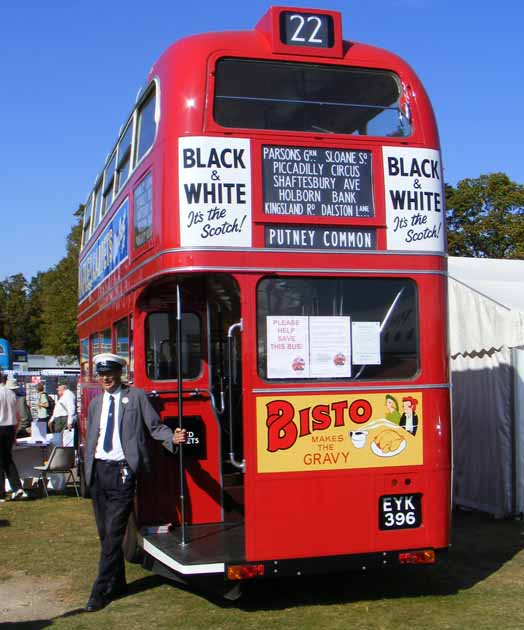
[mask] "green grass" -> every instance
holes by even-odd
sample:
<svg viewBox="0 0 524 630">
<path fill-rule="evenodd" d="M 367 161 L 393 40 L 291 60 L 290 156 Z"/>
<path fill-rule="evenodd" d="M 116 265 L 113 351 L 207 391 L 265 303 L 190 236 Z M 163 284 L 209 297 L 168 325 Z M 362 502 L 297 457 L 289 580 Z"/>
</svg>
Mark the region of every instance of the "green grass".
<svg viewBox="0 0 524 630">
<path fill-rule="evenodd" d="M 473 629 L 524 629 L 524 526 L 521 521 L 497 520 L 470 511 L 454 514 L 453 543 L 447 563 L 433 567 L 406 567 L 402 569 L 249 583 L 242 598 L 236 602 L 230 603 L 190 591 L 149 573 L 135 565 L 127 565 L 131 594 L 114 602 L 104 610 L 90 614 L 81 612 L 97 571 L 98 544 L 90 502 L 72 497 L 54 496 L 44 500 L 3 504 L 0 510 L 0 601 L 3 582 L 23 572 L 36 582 L 62 580 L 66 585 L 59 594 L 68 612 L 59 617 L 24 623 L 7 623 L 2 627 L 36 629 L 48 627 L 83 629 L 93 628 L 160 629 L 247 629 L 266 630 L 278 628 L 366 630 Z"/>
</svg>

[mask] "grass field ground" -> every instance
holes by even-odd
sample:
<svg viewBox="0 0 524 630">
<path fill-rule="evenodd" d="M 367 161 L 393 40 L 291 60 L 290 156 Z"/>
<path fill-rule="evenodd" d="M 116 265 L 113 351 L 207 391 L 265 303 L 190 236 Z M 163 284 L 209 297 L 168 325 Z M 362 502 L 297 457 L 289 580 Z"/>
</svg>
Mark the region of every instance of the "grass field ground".
<svg viewBox="0 0 524 630">
<path fill-rule="evenodd" d="M 240 600 L 230 603 L 186 590 L 168 581 L 148 573 L 137 565 L 128 565 L 129 595 L 113 602 L 105 610 L 89 614 L 82 611 L 97 569 L 98 543 L 89 501 L 55 495 L 50 499 L 0 504 L 0 627 L 33 630 L 50 627 L 61 629 L 119 628 L 132 630 L 145 628 L 269 630 L 275 628 L 374 630 L 465 629 L 524 629 L 524 525 L 521 521 L 499 520 L 474 512 L 456 512 L 453 516 L 453 543 L 447 563 L 434 567 L 407 567 L 397 570 L 255 582 L 251 582 Z"/>
</svg>

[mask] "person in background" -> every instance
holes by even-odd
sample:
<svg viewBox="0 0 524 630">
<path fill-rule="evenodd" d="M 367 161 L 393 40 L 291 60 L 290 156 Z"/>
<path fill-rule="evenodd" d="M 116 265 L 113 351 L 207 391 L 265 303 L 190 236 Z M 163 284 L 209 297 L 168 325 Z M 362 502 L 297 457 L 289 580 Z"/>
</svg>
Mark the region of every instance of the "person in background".
<svg viewBox="0 0 524 630">
<path fill-rule="evenodd" d="M 76 423 L 76 398 L 73 392 L 69 390 L 67 384 L 60 384 L 57 388 L 59 398 L 57 402 L 52 416 L 48 423 L 50 428 L 53 433 L 61 433 L 65 428 L 72 429 Z"/>
<path fill-rule="evenodd" d="M 67 429 L 72 429 L 76 425 L 77 421 L 77 417 L 76 398 L 75 394 L 71 391 L 66 383 L 65 383 L 58 386 L 59 400 L 60 404 L 64 406 L 67 411 Z"/>
<path fill-rule="evenodd" d="M 25 389 L 21 386 L 17 386 L 19 387 L 14 391 L 17 398 L 17 406 L 20 420 L 18 430 L 16 436 L 18 438 L 24 438 L 29 436 L 31 431 L 32 416 L 31 411 L 27 402 Z"/>
<path fill-rule="evenodd" d="M 113 353 L 103 353 L 94 357 L 95 370 L 103 393 L 92 399 L 89 405 L 85 441 L 84 466 L 86 483 L 90 489 L 101 548 L 99 571 L 85 608 L 86 612 L 94 612 L 106 606 L 113 598 L 125 593 L 127 588 L 122 544 L 129 516 L 132 509 L 136 485 L 136 476 L 139 470 L 148 468 L 149 460 L 146 444 L 146 429 L 154 439 L 160 441 L 166 449 L 173 453 L 188 439 L 185 429 L 177 428 L 174 433 L 167 425 L 161 423 L 159 417 L 143 390 L 122 383 L 122 371 L 126 363 L 125 359 Z"/>
<path fill-rule="evenodd" d="M 50 411 L 50 407 L 51 405 L 48 394 L 45 391 L 44 384 L 40 382 L 37 385 L 38 398 L 37 407 L 37 420 L 48 423 L 52 414 Z"/>
<path fill-rule="evenodd" d="M 12 491 L 11 498 L 14 500 L 28 496 L 22 488 L 20 478 L 12 457 L 12 451 L 20 419 L 17 407 L 16 395 L 14 390 L 18 390 L 18 383 L 13 379 L 7 379 L 5 375 L 1 375 L 2 385 L 0 388 L 0 502 L 5 502 L 5 479 L 7 475 Z"/>
</svg>

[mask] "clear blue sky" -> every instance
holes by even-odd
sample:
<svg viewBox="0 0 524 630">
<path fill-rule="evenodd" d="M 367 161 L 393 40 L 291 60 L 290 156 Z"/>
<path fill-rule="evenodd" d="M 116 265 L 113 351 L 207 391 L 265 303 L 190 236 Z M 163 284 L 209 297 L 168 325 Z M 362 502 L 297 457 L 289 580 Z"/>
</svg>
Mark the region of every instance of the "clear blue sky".
<svg viewBox="0 0 524 630">
<path fill-rule="evenodd" d="M 73 212 L 84 202 L 153 62 L 169 44 L 184 36 L 200 32 L 252 28 L 270 5 L 270 1 L 203 0 L 199 3 L 170 0 L 82 0 L 27 0 L 3 3 L 0 19 L 0 243 L 0 280 L 21 271 L 27 279 L 53 266 L 65 255 L 65 240 L 74 222 Z M 523 119 L 524 83 L 522 29 L 524 22 L 524 2 L 513 0 L 499 2 L 432 0 L 323 0 L 302 2 L 295 0 L 290 6 L 334 9 L 342 13 L 345 38 L 376 45 L 393 51 L 409 62 L 418 74 L 430 95 L 439 125 L 446 181 L 455 184 L 461 179 L 497 171 L 506 172 L 515 182 L 524 183 Z"/>
</svg>

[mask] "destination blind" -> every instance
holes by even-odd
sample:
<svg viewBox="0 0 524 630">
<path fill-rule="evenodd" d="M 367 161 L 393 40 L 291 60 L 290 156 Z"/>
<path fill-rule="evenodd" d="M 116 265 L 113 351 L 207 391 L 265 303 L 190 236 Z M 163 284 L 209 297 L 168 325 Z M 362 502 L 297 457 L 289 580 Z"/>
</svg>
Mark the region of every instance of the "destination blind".
<svg viewBox="0 0 524 630">
<path fill-rule="evenodd" d="M 263 174 L 263 207 L 265 215 L 355 218 L 370 218 L 375 216 L 372 188 L 372 180 L 371 151 L 343 149 L 269 146 L 262 146 Z"/>
</svg>

